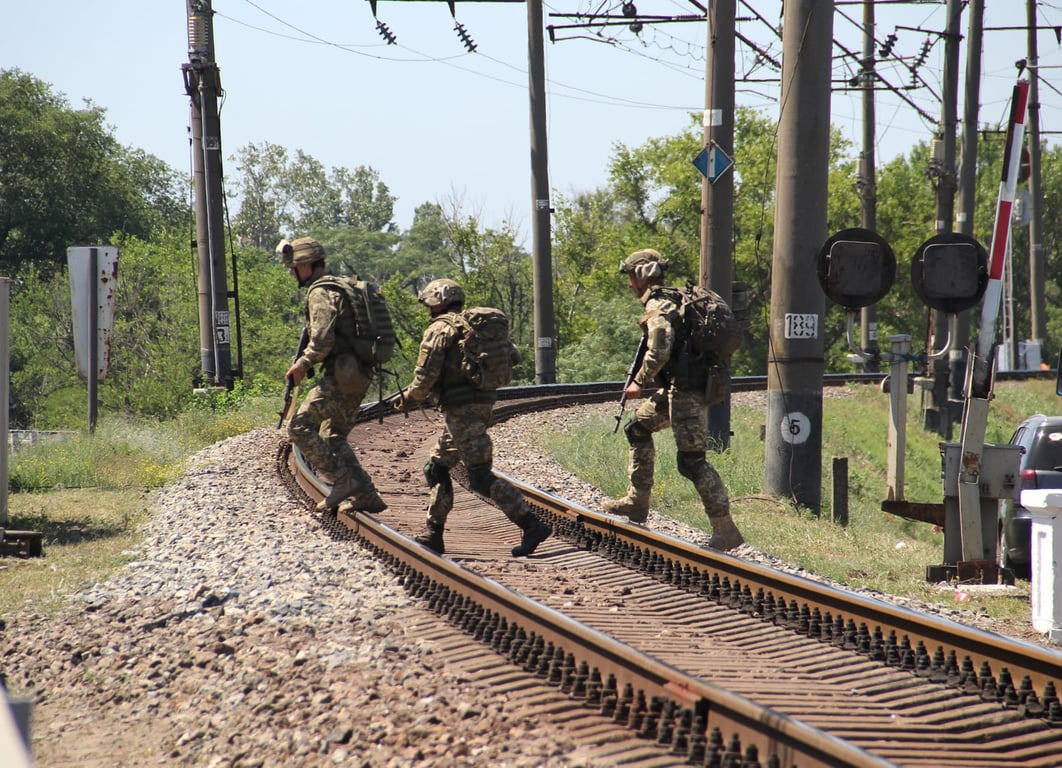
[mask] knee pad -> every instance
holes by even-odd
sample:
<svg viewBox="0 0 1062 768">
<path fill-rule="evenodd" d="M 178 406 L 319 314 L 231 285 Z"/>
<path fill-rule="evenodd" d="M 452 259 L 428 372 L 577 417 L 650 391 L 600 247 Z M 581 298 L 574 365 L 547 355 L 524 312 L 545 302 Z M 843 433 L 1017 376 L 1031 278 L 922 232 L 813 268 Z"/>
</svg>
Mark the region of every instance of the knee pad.
<svg viewBox="0 0 1062 768">
<path fill-rule="evenodd" d="M 480 494 L 489 498 L 491 489 L 496 479 L 489 465 L 483 465 L 476 467 L 469 467 L 468 472 L 470 489 L 474 492 Z"/>
<path fill-rule="evenodd" d="M 695 481 L 700 472 L 701 468 L 706 465 L 706 460 L 703 452 L 689 451 L 680 451 L 677 455 L 677 471 L 684 477 L 690 480 Z"/>
<path fill-rule="evenodd" d="M 652 433 L 649 431 L 637 421 L 631 421 L 624 429 L 625 434 L 630 444 L 643 443 L 648 442 L 652 440 Z"/>
<path fill-rule="evenodd" d="M 449 468 L 441 465 L 433 458 L 429 458 L 426 462 L 423 468 L 424 475 L 430 489 L 437 485 L 441 485 L 446 489 L 452 489 L 452 483 Z"/>
</svg>

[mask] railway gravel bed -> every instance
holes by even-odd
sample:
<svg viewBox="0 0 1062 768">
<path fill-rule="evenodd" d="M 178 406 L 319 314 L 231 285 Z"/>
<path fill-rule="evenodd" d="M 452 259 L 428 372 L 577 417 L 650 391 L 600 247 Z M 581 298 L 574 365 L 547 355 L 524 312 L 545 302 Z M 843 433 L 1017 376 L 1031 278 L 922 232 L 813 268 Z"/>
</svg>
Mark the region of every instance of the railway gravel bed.
<svg viewBox="0 0 1062 768">
<path fill-rule="evenodd" d="M 159 493 L 136 558 L 111 579 L 76 596 L 57 617 L 40 617 L 29 611 L 5 616 L 0 634 L 0 668 L 13 695 L 29 696 L 34 703 L 34 754 L 39 766 L 197 765 L 214 766 L 595 765 L 593 759 L 576 751 L 574 739 L 544 711 L 540 719 L 512 716 L 503 694 L 484 693 L 462 672 L 440 663 L 445 628 L 408 597 L 391 573 L 356 546 L 337 547 L 279 483 L 273 465 L 283 434 L 273 430 L 259 430 L 218 444 L 196 455 L 183 479 Z M 586 506 L 597 507 L 602 496 L 527 446 L 526 427 L 559 429 L 583 413 L 538 413 L 494 428 L 498 468 Z M 1026 627 L 1008 627 L 972 613 L 923 606 L 927 610 L 993 630 L 1039 640 Z M 653 513 L 650 525 L 703 544 L 707 537 Z M 736 554 L 785 567 L 746 545 Z"/>
<path fill-rule="evenodd" d="M 581 759 L 563 735 L 544 731 L 539 723 L 509 718 L 504 696 L 488 694 L 433 662 L 434 641 L 425 637 L 425 611 L 406 595 L 392 574 L 356 546 L 336 546 L 281 485 L 274 468 L 281 432 L 261 430 L 220 443 L 198 454 L 183 479 L 160 493 L 137 558 L 111 579 L 77 596 L 60 615 L 46 619 L 28 612 L 5 616 L 0 639 L 0 663 L 12 695 L 34 700 L 33 751 L 38 765 L 91 767 L 152 765 L 243 766 L 574 765 Z"/>
</svg>

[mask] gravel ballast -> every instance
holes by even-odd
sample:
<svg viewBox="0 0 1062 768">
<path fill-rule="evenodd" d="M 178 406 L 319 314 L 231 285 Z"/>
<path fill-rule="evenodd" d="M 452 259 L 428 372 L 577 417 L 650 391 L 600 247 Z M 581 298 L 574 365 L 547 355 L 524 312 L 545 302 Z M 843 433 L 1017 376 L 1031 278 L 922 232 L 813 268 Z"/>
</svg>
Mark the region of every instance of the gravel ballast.
<svg viewBox="0 0 1062 768">
<path fill-rule="evenodd" d="M 33 752 L 38 765 L 91 767 L 152 765 L 227 766 L 564 766 L 581 764 L 571 745 L 507 711 L 504 697 L 476 689 L 435 662 L 432 644 L 411 630 L 424 615 L 387 570 L 354 544 L 334 542 L 289 494 L 277 477 L 274 461 L 284 433 L 263 428 L 222 442 L 195 454 L 184 477 L 157 494 L 134 560 L 107 580 L 73 597 L 58 616 L 42 617 L 29 610 L 5 616 L 0 634 L 0 666 L 11 694 L 33 701 Z M 497 468 L 586 506 L 598 507 L 602 495 L 529 447 L 518 420 L 493 427 Z M 649 525 L 704 545 L 708 536 L 653 513 Z M 559 413 L 527 417 L 559 429 L 570 415 Z M 736 554 L 785 567 L 746 545 Z"/>
</svg>

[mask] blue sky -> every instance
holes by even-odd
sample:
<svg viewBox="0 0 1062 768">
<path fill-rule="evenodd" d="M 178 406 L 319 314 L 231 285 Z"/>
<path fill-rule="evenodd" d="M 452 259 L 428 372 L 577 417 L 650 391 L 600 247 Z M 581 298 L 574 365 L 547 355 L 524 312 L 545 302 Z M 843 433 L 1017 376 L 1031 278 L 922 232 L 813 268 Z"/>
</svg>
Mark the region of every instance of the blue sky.
<svg viewBox="0 0 1062 768">
<path fill-rule="evenodd" d="M 372 166 L 397 197 L 396 224 L 408 228 L 415 208 L 425 201 L 456 204 L 491 227 L 510 220 L 529 241 L 531 200 L 526 6 L 521 2 L 457 2 L 456 15 L 478 47 L 474 54 L 464 50 L 446 2 L 378 2 L 377 15 L 397 38 L 398 46 L 384 45 L 368 2 L 362 0 L 214 0 L 215 52 L 226 94 L 221 111 L 222 141 L 226 159 L 245 144 L 269 142 L 311 154 L 327 167 Z M 0 69 L 17 67 L 51 84 L 77 107 L 85 98 L 104 108 L 120 142 L 152 152 L 181 171 L 189 168 L 188 100 L 182 88 L 181 65 L 188 60 L 185 0 L 118 0 L 90 4 L 61 0 L 33 0 L 8 7 Z M 646 26 L 639 37 L 623 27 L 610 27 L 611 41 L 584 30 L 556 33 L 583 36 L 546 44 L 550 183 L 555 192 L 568 196 L 606 184 L 608 161 L 617 142 L 631 146 L 691 129 L 690 114 L 703 108 L 706 24 L 698 22 Z M 920 71 L 929 85 L 904 93 L 930 115 L 938 117 L 943 42 L 931 33 L 945 28 L 945 3 L 877 4 L 877 38 L 897 33 L 896 53 L 914 60 L 927 37 L 935 40 Z M 1025 24 L 1025 2 L 988 0 L 981 122 L 1005 121 L 1017 60 L 1025 55 L 1025 32 L 990 29 Z M 878 94 L 878 163 L 904 153 L 913 142 L 930 139 L 933 127 L 895 95 Z M 1062 53 L 1052 31 L 1040 32 L 1042 127 L 1054 130 L 1062 111 Z M 778 0 L 738 3 L 739 32 L 781 59 L 781 43 L 764 22 L 780 25 Z M 832 103 L 833 123 L 859 144 L 861 134 L 859 97 L 835 93 Z M 838 4 L 834 36 L 853 52 L 861 51 L 860 4 Z M 776 114 L 773 84 L 738 84 L 738 103 Z M 544 7 L 545 24 L 572 23 L 553 14 L 608 10 L 618 14 L 620 5 L 551 2 Z M 697 8 L 680 0 L 639 0 L 639 13 L 689 16 Z M 737 71 L 770 78 L 775 72 L 753 66 L 749 47 L 739 42 Z M 1041 24 L 1062 24 L 1062 5 L 1041 2 Z M 909 85 L 909 73 L 881 68 L 895 85 Z M 836 59 L 835 76 L 845 67 Z"/>
</svg>

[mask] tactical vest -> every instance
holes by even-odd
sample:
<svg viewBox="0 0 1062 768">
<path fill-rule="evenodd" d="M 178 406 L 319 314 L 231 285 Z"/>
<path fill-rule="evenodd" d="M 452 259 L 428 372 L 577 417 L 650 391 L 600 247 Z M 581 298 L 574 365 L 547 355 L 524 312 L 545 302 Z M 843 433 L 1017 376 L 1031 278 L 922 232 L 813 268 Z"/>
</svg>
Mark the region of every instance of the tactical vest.
<svg viewBox="0 0 1062 768">
<path fill-rule="evenodd" d="M 327 275 L 318 279 L 311 285 L 307 295 L 305 310 L 306 318 L 309 323 L 309 293 L 315 289 L 324 288 L 338 293 L 345 298 L 340 303 L 340 310 L 335 323 L 334 334 L 335 338 L 334 347 L 330 355 L 323 362 L 323 366 L 327 372 L 331 372 L 335 357 L 346 354 L 353 354 L 355 350 L 354 346 L 357 335 L 357 324 L 353 309 L 345 296 L 345 290 L 337 277 Z"/>
</svg>

